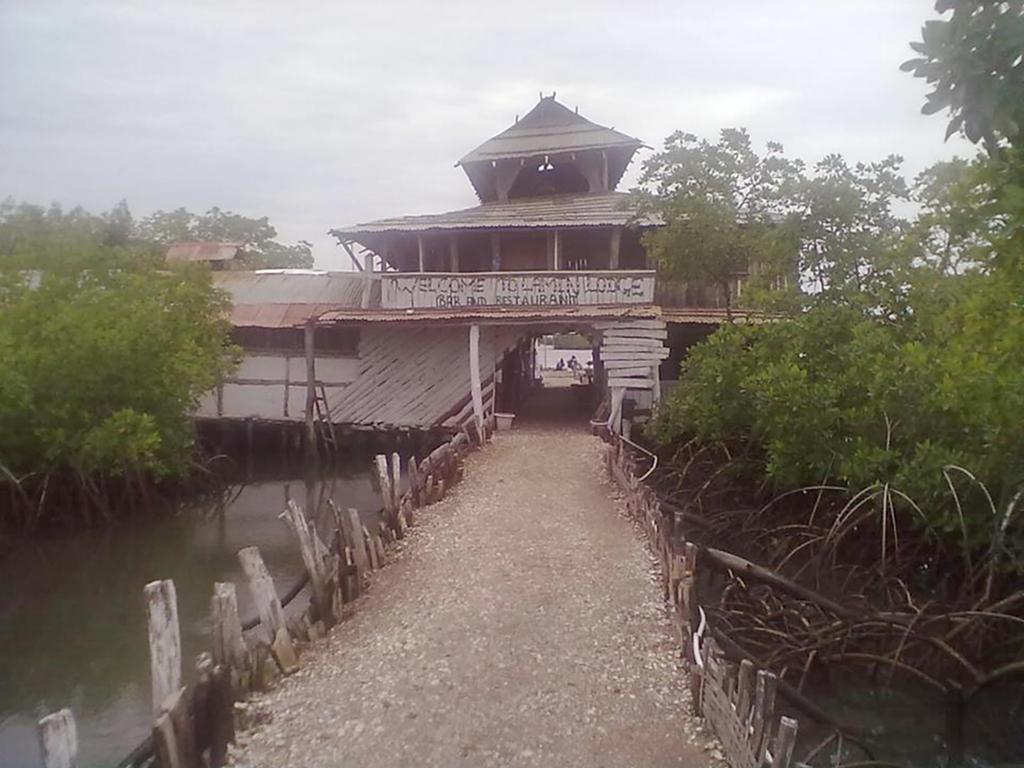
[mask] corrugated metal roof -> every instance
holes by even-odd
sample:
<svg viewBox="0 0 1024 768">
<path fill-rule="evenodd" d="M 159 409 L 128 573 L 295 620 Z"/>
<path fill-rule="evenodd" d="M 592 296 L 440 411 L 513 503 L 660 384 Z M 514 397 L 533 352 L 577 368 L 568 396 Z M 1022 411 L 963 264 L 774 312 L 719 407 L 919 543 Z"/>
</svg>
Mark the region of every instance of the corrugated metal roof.
<svg viewBox="0 0 1024 768">
<path fill-rule="evenodd" d="M 165 255 L 166 261 L 177 262 L 197 262 L 226 261 L 235 258 L 242 247 L 241 243 L 231 242 L 196 241 L 189 242 L 174 242 L 167 250 Z"/>
<path fill-rule="evenodd" d="M 641 140 L 592 122 L 556 101 L 553 95 L 542 99 L 530 112 L 512 126 L 488 140 L 467 154 L 459 161 L 460 165 L 483 161 L 488 162 L 500 159 L 510 159 L 611 147 L 638 148 L 644 146 Z"/>
<path fill-rule="evenodd" d="M 278 327 L 293 327 L 303 325 L 307 320 L 316 318 L 327 311 L 347 307 L 357 308 L 361 306 L 364 278 L 356 273 L 323 272 L 319 273 L 268 272 L 214 272 L 212 278 L 215 286 L 229 293 L 232 303 L 231 321 L 235 326 Z M 373 280 L 371 287 L 371 306 L 380 304 L 380 280 Z"/>
<path fill-rule="evenodd" d="M 541 197 L 518 198 L 505 202 L 491 202 L 470 208 L 437 214 L 407 216 L 380 220 L 332 230 L 331 234 L 340 238 L 388 232 L 412 232 L 438 230 L 571 227 L 578 226 L 619 226 L 630 224 L 641 226 L 658 226 L 662 221 L 649 216 L 639 219 L 629 194 L 614 192 L 610 193 L 576 195 L 564 194 Z"/>
</svg>

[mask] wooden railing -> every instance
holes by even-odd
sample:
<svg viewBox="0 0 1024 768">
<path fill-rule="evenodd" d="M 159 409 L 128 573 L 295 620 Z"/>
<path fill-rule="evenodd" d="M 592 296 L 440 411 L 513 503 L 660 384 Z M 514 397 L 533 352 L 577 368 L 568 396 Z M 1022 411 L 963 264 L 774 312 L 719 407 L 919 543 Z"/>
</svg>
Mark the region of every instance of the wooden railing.
<svg viewBox="0 0 1024 768">
<path fill-rule="evenodd" d="M 798 729 L 797 720 L 785 716 L 776 718 L 777 676 L 769 670 L 757 670 L 750 660 L 729 660 L 710 633 L 697 590 L 698 548 L 675 535 L 670 524 L 672 517 L 663 512 L 657 494 L 643 481 L 649 474 L 649 457 L 636 458 L 627 441 L 615 434 L 607 434 L 606 467 L 612 479 L 624 493 L 627 512 L 642 523 L 650 545 L 660 559 L 665 596 L 671 606 L 682 652 L 689 666 L 691 692 L 696 714 L 705 718 L 721 742 L 726 759 L 731 768 L 790 768 Z"/>
<path fill-rule="evenodd" d="M 295 672 L 300 666 L 302 645 L 321 636 L 342 619 L 343 608 L 372 583 L 372 573 L 385 565 L 387 548 L 414 523 L 414 510 L 438 501 L 461 476 L 461 457 L 490 437 L 494 421 L 488 420 L 482 430 L 474 423 L 431 452 L 422 462 L 410 457 L 408 465 L 409 489 L 401 494 L 399 454 L 377 456 L 375 465 L 382 502 L 380 527 L 363 525 L 356 509 L 339 510 L 332 501 L 328 502 L 335 523 L 325 544 L 300 507 L 290 500 L 282 515 L 295 535 L 306 575 L 290 593 L 281 599 L 257 547 L 248 547 L 237 552 L 259 617 L 244 623 L 239 617 L 234 583 L 214 583 L 211 603 L 212 653 L 202 652 L 196 662 L 196 684 L 184 686 L 177 598 L 173 580 L 154 581 L 144 586 L 149 637 L 153 711 L 153 733 L 117 764 L 118 768 L 217 768 L 226 762 L 228 744 L 234 740 L 236 726 L 253 717 L 243 702 L 252 691 L 267 690 L 278 677 Z M 74 768 L 78 763 L 78 733 L 71 709 L 62 709 L 38 721 L 43 768 Z M 285 615 L 284 607 L 309 584 L 307 609 Z"/>
<path fill-rule="evenodd" d="M 578 306 L 649 304 L 654 300 L 655 274 L 654 270 L 605 270 L 601 271 L 548 271 L 457 273 L 411 273 L 387 272 L 380 275 L 382 290 L 381 306 L 385 309 L 453 309 L 495 306 Z"/>
</svg>

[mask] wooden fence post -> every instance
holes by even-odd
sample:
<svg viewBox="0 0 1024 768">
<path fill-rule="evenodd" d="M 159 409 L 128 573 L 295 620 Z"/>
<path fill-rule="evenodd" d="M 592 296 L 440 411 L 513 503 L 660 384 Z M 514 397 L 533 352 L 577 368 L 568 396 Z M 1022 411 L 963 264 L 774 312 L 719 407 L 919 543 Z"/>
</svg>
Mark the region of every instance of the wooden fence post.
<svg viewBox="0 0 1024 768">
<path fill-rule="evenodd" d="M 760 761 L 764 754 L 768 739 L 768 732 L 774 711 L 777 678 L 774 674 L 766 670 L 758 670 L 752 716 L 752 736 L 751 743 L 756 758 Z"/>
<path fill-rule="evenodd" d="M 147 621 L 149 642 L 153 713 L 159 715 L 166 699 L 181 689 L 182 668 L 180 638 L 175 585 L 170 579 L 148 583 L 144 589 L 147 608 Z"/>
<path fill-rule="evenodd" d="M 391 483 L 392 505 L 397 514 L 400 512 L 401 488 L 401 462 L 399 452 L 393 452 L 391 455 L 390 469 L 391 473 Z"/>
<path fill-rule="evenodd" d="M 251 594 L 259 615 L 265 641 L 269 646 L 282 672 L 289 674 L 297 669 L 297 658 L 286 625 L 283 609 L 272 579 L 257 547 L 248 547 L 238 551 L 238 558 L 247 577 Z"/>
<path fill-rule="evenodd" d="M 745 727 L 749 725 L 751 705 L 754 697 L 755 677 L 755 669 L 753 663 L 748 659 L 743 659 L 740 664 L 738 676 L 738 686 L 736 712 L 740 721 Z"/>
<path fill-rule="evenodd" d="M 71 709 L 64 708 L 39 720 L 37 725 L 43 763 L 43 768 L 78 768 L 78 741 L 76 724 Z"/>
<path fill-rule="evenodd" d="M 286 510 L 282 514 L 297 537 L 304 565 L 309 575 L 313 600 L 317 610 L 317 618 L 328 625 L 333 623 L 331 596 L 328 592 L 324 560 L 325 548 L 319 541 L 315 529 L 311 529 L 303 511 L 293 500 L 288 500 Z"/>
<path fill-rule="evenodd" d="M 415 508 L 420 508 L 422 505 L 421 490 L 421 480 L 418 467 L 418 461 L 415 455 L 411 455 L 408 461 L 408 472 L 410 484 L 411 499 Z"/>
<path fill-rule="evenodd" d="M 214 592 L 211 602 L 213 657 L 216 664 L 227 668 L 244 671 L 248 668 L 248 656 L 239 618 L 235 584 L 228 582 L 219 582 L 214 584 Z"/>
<path fill-rule="evenodd" d="M 771 768 L 788 768 L 791 764 L 798 728 L 797 720 L 783 716 L 780 720 L 778 732 L 772 752 Z"/>
</svg>

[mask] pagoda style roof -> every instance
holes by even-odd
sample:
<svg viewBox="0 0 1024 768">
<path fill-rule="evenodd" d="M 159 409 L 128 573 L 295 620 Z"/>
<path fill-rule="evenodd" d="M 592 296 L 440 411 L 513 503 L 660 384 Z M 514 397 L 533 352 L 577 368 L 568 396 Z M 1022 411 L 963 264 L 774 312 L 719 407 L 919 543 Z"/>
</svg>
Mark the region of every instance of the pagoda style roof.
<svg viewBox="0 0 1024 768">
<path fill-rule="evenodd" d="M 486 141 L 461 159 L 457 164 L 464 166 L 471 163 L 496 161 L 504 159 L 521 159 L 549 154 L 559 154 L 596 149 L 621 148 L 634 151 L 644 145 L 641 140 L 590 121 L 556 101 L 554 95 L 542 98 L 533 109 L 509 128 Z"/>
<path fill-rule="evenodd" d="M 390 232 L 424 232 L 434 230 L 472 230 L 534 228 L 551 228 L 636 225 L 641 226 L 657 226 L 662 222 L 650 216 L 638 217 L 635 203 L 629 194 L 613 192 L 600 194 L 562 194 L 539 197 L 516 198 L 505 202 L 492 202 L 469 208 L 438 214 L 416 215 L 385 219 L 331 230 L 330 234 L 343 240 Z"/>
</svg>

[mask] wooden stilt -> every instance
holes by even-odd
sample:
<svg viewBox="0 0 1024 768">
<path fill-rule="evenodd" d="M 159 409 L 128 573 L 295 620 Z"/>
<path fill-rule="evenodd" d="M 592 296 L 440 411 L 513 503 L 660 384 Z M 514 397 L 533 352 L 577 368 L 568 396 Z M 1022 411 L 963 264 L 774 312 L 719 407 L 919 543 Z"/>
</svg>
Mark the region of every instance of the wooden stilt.
<svg viewBox="0 0 1024 768">
<path fill-rule="evenodd" d="M 147 610 L 147 619 L 149 642 L 153 713 L 158 714 L 167 698 L 181 688 L 182 672 L 180 634 L 175 586 L 172 580 L 153 581 L 144 587 Z"/>
<path fill-rule="evenodd" d="M 70 709 L 65 708 L 43 718 L 38 723 L 38 731 L 43 764 L 43 768 L 78 768 L 78 748 L 77 727 L 72 713 Z"/>
</svg>

